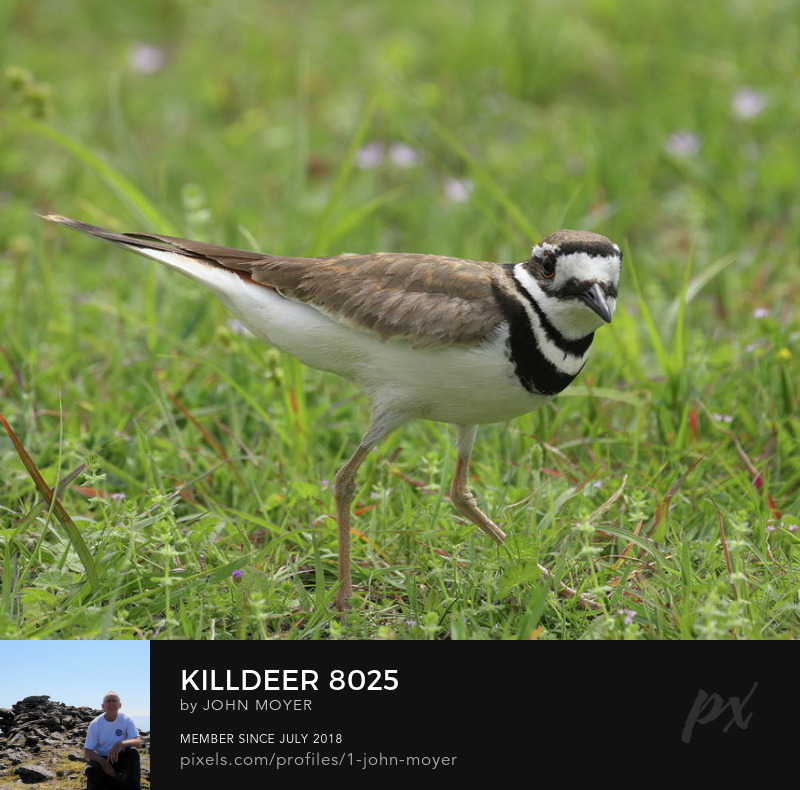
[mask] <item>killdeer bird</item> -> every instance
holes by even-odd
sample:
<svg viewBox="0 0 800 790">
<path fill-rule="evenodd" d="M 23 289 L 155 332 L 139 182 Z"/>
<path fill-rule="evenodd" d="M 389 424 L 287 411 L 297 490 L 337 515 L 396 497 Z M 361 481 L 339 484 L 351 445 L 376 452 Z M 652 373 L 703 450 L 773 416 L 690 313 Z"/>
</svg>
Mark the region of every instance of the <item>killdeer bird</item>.
<svg viewBox="0 0 800 790">
<path fill-rule="evenodd" d="M 584 366 L 596 329 L 611 321 L 615 309 L 622 254 L 619 247 L 600 234 L 562 229 L 539 241 L 526 261 L 507 265 L 432 255 L 382 253 L 311 258 L 280 257 L 154 234 L 116 233 L 55 214 L 45 218 L 159 261 L 208 286 L 253 334 L 311 366 L 338 374 L 356 383 L 372 402 L 371 420 L 356 450 L 335 476 L 335 499 L 338 536 L 338 609 L 345 609 L 352 594 L 350 563 L 350 512 L 356 472 L 371 449 L 403 423 L 421 418 L 455 425 L 457 459 L 450 497 L 457 510 L 499 544 L 506 535 L 478 506 L 468 487 L 469 460 L 479 424 L 509 420 L 539 407 L 568 386 Z"/>
</svg>

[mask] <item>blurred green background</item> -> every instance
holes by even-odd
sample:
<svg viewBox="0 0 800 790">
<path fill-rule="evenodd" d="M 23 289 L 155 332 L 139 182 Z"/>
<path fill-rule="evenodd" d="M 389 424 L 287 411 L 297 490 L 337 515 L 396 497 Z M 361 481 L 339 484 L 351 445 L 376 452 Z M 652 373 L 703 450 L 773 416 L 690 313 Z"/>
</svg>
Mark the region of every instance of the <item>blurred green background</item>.
<svg viewBox="0 0 800 790">
<path fill-rule="evenodd" d="M 345 157 L 362 123 L 368 124 L 363 143 L 409 144 L 418 156 L 413 166 L 392 165 L 390 160 L 352 175 L 338 206 L 344 214 L 398 188 L 376 220 L 341 234 L 331 251 L 390 246 L 476 256 L 522 256 L 532 240 L 470 167 L 470 159 L 539 234 L 562 223 L 591 225 L 632 243 L 657 277 L 666 277 L 690 244 L 713 256 L 741 248 L 745 230 L 750 247 L 779 238 L 796 247 L 798 27 L 795 2 L 704 4 L 684 2 L 408 2 L 403 4 L 343 2 L 41 2 L 4 2 L 2 62 L 10 69 L 3 95 L 4 114 L 27 106 L 106 160 L 136 183 L 176 226 L 184 226 L 184 191 L 193 184 L 204 194 L 214 233 L 234 241 L 240 224 L 275 252 L 297 252 L 311 245 Z M 123 208 L 97 188 L 96 175 L 50 142 L 5 123 L 2 158 L 4 233 L 21 232 L 32 212 L 69 193 L 73 209 L 86 213 L 87 203 L 127 220 Z M 447 200 L 446 179 L 470 179 L 477 189 L 464 207 Z M 27 71 L 21 83 L 13 67 Z"/>
<path fill-rule="evenodd" d="M 128 496 L 130 524 L 162 505 L 175 525 L 192 524 L 195 543 L 152 561 L 156 574 L 196 565 L 232 538 L 214 503 L 265 518 L 236 534 L 240 552 L 257 526 L 271 534 L 254 564 L 292 563 L 299 551 L 321 579 L 331 573 L 332 529 L 319 556 L 310 541 L 282 544 L 287 518 L 304 524 L 330 505 L 324 486 L 359 434 L 366 410 L 347 385 L 306 370 L 243 338 L 209 294 L 166 271 L 41 222 L 35 212 L 53 211 L 119 230 L 159 231 L 291 256 L 402 249 L 505 262 L 525 259 L 533 242 L 559 227 L 582 227 L 608 235 L 626 249 L 619 318 L 599 339 L 576 395 L 600 387 L 608 398 L 564 398 L 551 410 L 482 432 L 476 447 L 476 494 L 492 508 L 523 499 L 542 462 L 564 476 L 542 507 L 601 469 L 604 485 L 591 512 L 630 475 L 617 529 L 645 527 L 684 574 L 715 578 L 695 599 L 683 590 L 685 610 L 727 611 L 751 562 L 769 565 L 778 531 L 783 536 L 781 568 L 793 567 L 800 472 L 796 458 L 799 248 L 800 15 L 797 3 L 574 0 L 346 2 L 3 0 L 0 17 L 0 407 L 50 482 L 83 462 Z M 125 633 L 209 635 L 173 624 L 173 600 L 159 598 L 148 615 L 159 627 L 98 607 L 97 619 L 53 621 L 45 611 L 69 612 L 81 571 L 69 545 L 51 550 L 61 576 L 40 578 L 49 541 L 28 517 L 33 545 L 6 540 L 4 615 L 9 626 L 107 634 L 116 622 Z M 409 627 L 369 620 L 360 634 L 486 636 L 493 616 L 474 602 L 457 616 L 462 598 L 443 583 L 442 592 Z M 527 635 L 542 622 L 542 609 L 522 551 L 509 568 L 500 562 L 474 588 L 499 583 L 501 600 L 516 596 L 506 634 Z M 303 590 L 227 588 L 233 554 L 224 554 L 212 582 L 242 605 L 232 636 L 265 631 L 252 614 L 304 608 Z M 9 440 L 0 434 L 0 518 L 17 525 L 37 502 L 33 485 Z M 403 473 L 438 489 L 447 431 L 418 425 L 404 437 Z M 796 576 L 789 575 L 778 618 L 769 602 L 758 616 L 739 607 L 719 632 L 794 633 Z M 696 635 L 703 629 L 691 618 L 681 622 L 661 581 L 653 607 L 631 600 L 646 636 Z M 66 502 L 97 550 L 121 515 L 72 492 Z M 404 496 L 391 464 L 364 469 L 369 486 Z M 741 530 L 740 568 L 722 550 L 717 516 Z M 418 521 L 414 493 L 399 510 L 374 513 L 372 526 Z M 157 498 L 159 482 L 191 488 L 177 509 Z M 169 396 L 194 415 L 224 448 L 213 450 Z M 209 481 L 185 483 L 224 458 L 237 456 Z M 715 571 L 704 574 L 693 561 L 692 551 L 716 556 Z M 565 523 L 578 523 L 587 504 L 580 497 Z M 118 547 L 108 551 L 128 568 L 135 556 Z M 559 447 L 577 468 L 549 456 L 548 444 Z M 584 636 L 591 627 L 578 620 L 566 636 Z M 621 619 L 608 633 L 627 634 L 632 624 Z M 511 457 L 521 465 L 512 480 L 503 459 Z M 424 518 L 454 521 L 447 507 Z M 412 542 L 402 563 L 419 564 Z M 373 534 L 366 553 L 388 545 Z M 544 544 L 533 542 L 529 554 L 546 555 Z M 532 537 L 541 514 L 528 516 Z M 27 615 L 17 602 L 29 590 Z"/>
</svg>

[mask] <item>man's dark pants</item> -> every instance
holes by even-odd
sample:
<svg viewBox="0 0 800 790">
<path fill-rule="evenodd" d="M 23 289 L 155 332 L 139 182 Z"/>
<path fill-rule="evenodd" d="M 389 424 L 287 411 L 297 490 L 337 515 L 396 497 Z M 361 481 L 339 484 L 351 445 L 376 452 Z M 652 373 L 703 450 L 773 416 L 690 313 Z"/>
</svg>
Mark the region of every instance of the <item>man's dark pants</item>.
<svg viewBox="0 0 800 790">
<path fill-rule="evenodd" d="M 92 761 L 88 763 L 85 769 L 88 790 L 93 790 L 101 788 L 127 788 L 131 790 L 140 790 L 140 757 L 136 748 L 126 747 L 119 752 L 117 762 L 112 764 L 115 771 L 115 777 L 108 776 L 98 762 Z"/>
</svg>

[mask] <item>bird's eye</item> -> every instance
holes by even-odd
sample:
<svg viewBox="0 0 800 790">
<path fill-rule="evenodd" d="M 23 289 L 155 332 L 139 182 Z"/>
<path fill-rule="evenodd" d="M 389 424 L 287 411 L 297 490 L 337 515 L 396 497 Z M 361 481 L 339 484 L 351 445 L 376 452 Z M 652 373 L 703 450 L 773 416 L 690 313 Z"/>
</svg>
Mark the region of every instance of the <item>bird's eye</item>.
<svg viewBox="0 0 800 790">
<path fill-rule="evenodd" d="M 540 268 L 542 276 L 549 279 L 554 277 L 555 273 L 555 257 L 551 251 L 545 251 L 540 261 Z"/>
</svg>

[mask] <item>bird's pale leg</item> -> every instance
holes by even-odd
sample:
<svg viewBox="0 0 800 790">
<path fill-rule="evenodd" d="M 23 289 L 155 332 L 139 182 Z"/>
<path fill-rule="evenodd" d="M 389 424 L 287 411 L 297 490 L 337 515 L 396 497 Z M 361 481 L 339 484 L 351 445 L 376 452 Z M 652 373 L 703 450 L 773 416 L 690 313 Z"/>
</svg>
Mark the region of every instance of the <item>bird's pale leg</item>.
<svg viewBox="0 0 800 790">
<path fill-rule="evenodd" d="M 502 544 L 506 537 L 505 533 L 485 514 L 478 507 L 475 499 L 468 488 L 469 466 L 470 457 L 477 433 L 477 426 L 464 426 L 458 425 L 456 429 L 457 460 L 454 477 L 450 493 L 451 502 L 462 515 L 477 526 L 499 544 Z"/>
<path fill-rule="evenodd" d="M 338 532 L 338 577 L 339 583 L 335 600 L 337 609 L 341 611 L 349 606 L 348 601 L 352 594 L 352 586 L 350 564 L 350 509 L 355 490 L 355 476 L 356 472 L 373 445 L 366 445 L 361 443 L 349 460 L 339 469 L 334 478 L 335 486 L 334 490 L 335 496 L 337 526 Z"/>
<path fill-rule="evenodd" d="M 479 527 L 501 545 L 507 536 L 478 507 L 474 498 L 468 489 L 469 461 L 477 432 L 477 426 L 456 426 L 457 461 L 454 479 L 450 494 L 452 502 L 459 512 Z M 597 602 L 561 582 L 557 593 L 563 597 L 578 597 L 581 607 L 597 610 L 603 609 Z M 553 574 L 545 566 L 536 563 L 544 578 L 553 581 Z"/>
<path fill-rule="evenodd" d="M 338 576 L 339 584 L 335 599 L 336 608 L 340 611 L 349 608 L 349 600 L 352 595 L 352 585 L 350 563 L 350 510 L 355 491 L 355 476 L 358 469 L 372 448 L 381 442 L 386 436 L 405 422 L 406 418 L 403 414 L 388 407 L 380 408 L 375 407 L 373 412 L 371 422 L 360 443 L 351 457 L 337 472 L 334 479 L 334 490 L 338 536 Z"/>
</svg>

